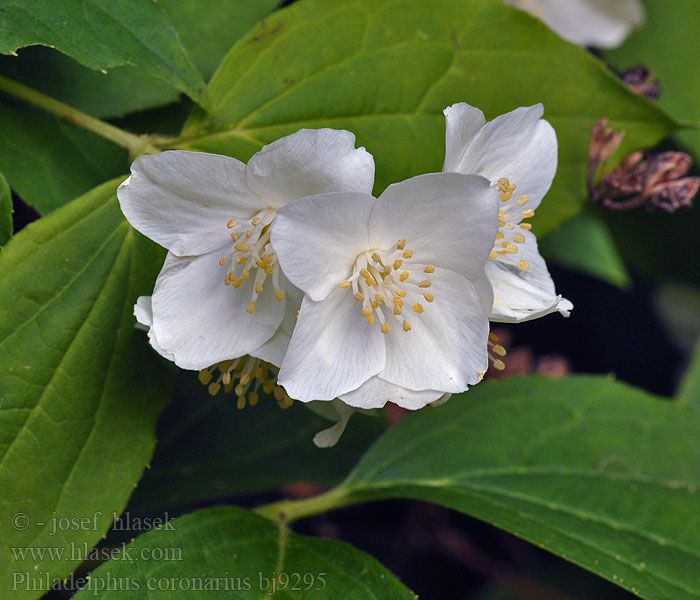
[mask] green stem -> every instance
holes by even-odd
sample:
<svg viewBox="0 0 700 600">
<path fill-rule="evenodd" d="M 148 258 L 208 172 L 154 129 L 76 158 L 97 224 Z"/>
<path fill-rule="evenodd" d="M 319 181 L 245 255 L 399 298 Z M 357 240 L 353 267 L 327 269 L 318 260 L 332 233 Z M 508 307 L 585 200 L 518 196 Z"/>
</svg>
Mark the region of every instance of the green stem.
<svg viewBox="0 0 700 600">
<path fill-rule="evenodd" d="M 298 500 L 284 500 L 260 506 L 255 509 L 256 513 L 269 519 L 285 524 L 290 523 L 299 519 L 323 513 L 352 503 L 345 489 L 338 487 L 316 496 Z"/>
<path fill-rule="evenodd" d="M 128 150 L 132 158 L 144 154 L 152 154 L 161 151 L 153 144 L 154 138 L 147 135 L 135 135 L 89 115 L 51 97 L 13 80 L 0 75 L 0 90 L 83 128 L 96 134 Z"/>
</svg>

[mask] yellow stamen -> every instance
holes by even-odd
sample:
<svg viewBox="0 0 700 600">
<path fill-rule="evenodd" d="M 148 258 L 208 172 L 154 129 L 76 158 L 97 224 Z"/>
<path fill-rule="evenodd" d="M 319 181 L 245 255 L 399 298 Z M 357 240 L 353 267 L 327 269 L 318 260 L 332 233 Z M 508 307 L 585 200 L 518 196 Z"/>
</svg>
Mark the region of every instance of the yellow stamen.
<svg viewBox="0 0 700 600">
<path fill-rule="evenodd" d="M 360 293 L 362 292 L 357 292 L 354 296 L 356 299 L 357 300 L 361 302 L 364 301 L 364 294 Z"/>
<path fill-rule="evenodd" d="M 279 289 L 275 289 L 274 292 L 275 296 L 278 301 L 282 301 L 285 297 L 285 291 Z"/>
<path fill-rule="evenodd" d="M 199 381 L 203 385 L 208 385 L 211 381 L 213 377 L 212 373 L 210 371 L 206 370 L 200 370 L 198 376 Z"/>
<path fill-rule="evenodd" d="M 411 326 L 409 322 L 405 320 L 403 322 L 403 330 L 407 332 L 411 330 Z"/>
<path fill-rule="evenodd" d="M 381 327 L 380 329 L 382 333 L 388 333 L 390 329 L 389 324 L 388 322 L 385 322 Z"/>
<path fill-rule="evenodd" d="M 399 279 L 400 279 L 401 282 L 407 281 L 405 280 L 409 279 L 410 275 L 408 271 L 403 271 Z"/>
<path fill-rule="evenodd" d="M 218 383 L 211 383 L 208 387 L 208 393 L 212 396 L 216 396 L 220 390 L 222 386 Z"/>
<path fill-rule="evenodd" d="M 521 206 L 528 202 L 529 199 L 527 195 L 521 195 L 517 200 L 517 205 L 520 206 Z"/>
<path fill-rule="evenodd" d="M 253 314 L 255 310 L 255 301 L 251 301 L 248 305 L 246 309 L 246 310 L 249 314 Z"/>
<path fill-rule="evenodd" d="M 347 289 L 351 287 L 351 283 L 349 281 L 345 280 L 343 280 L 340 284 L 340 289 Z"/>
<path fill-rule="evenodd" d="M 528 223 L 521 223 L 520 226 L 523 229 L 527 230 L 531 230 L 532 228 L 532 224 Z"/>
<path fill-rule="evenodd" d="M 494 368 L 500 371 L 501 371 L 505 369 L 505 364 L 502 360 L 498 359 L 493 362 L 493 364 Z"/>
<path fill-rule="evenodd" d="M 519 243 L 524 243 L 525 241 L 525 237 L 524 235 L 520 233 L 516 233 L 513 237 L 514 242 Z"/>
<path fill-rule="evenodd" d="M 433 273 L 435 272 L 435 268 L 431 263 L 424 268 L 424 272 L 427 273 Z"/>
<path fill-rule="evenodd" d="M 252 223 L 253 227 L 257 227 L 259 224 L 261 220 L 262 219 L 258 216 L 256 216 L 252 219 Z"/>
<path fill-rule="evenodd" d="M 255 289 L 256 293 L 261 294 L 263 293 L 263 285 L 261 281 L 257 281 L 255 284 Z"/>
<path fill-rule="evenodd" d="M 423 313 L 424 310 L 422 305 L 420 303 L 416 303 L 412 308 L 412 310 L 419 314 Z"/>
<path fill-rule="evenodd" d="M 492 351 L 496 354 L 500 356 L 505 356 L 507 353 L 506 349 L 501 345 L 497 344 L 493 346 Z"/>
<path fill-rule="evenodd" d="M 219 262 L 220 265 L 223 266 L 227 263 L 228 258 L 226 257 L 224 257 L 220 259 Z"/>
<path fill-rule="evenodd" d="M 413 255 L 413 251 L 409 249 L 405 249 L 402 255 L 402 257 L 407 259 L 412 257 Z"/>
<path fill-rule="evenodd" d="M 419 283 L 419 287 L 423 288 L 427 288 L 431 286 L 431 281 L 427 279 L 425 280 L 424 280 Z"/>
<path fill-rule="evenodd" d="M 524 260 L 520 260 L 518 264 L 518 268 L 521 270 L 525 271 L 529 269 L 529 264 L 528 262 Z"/>
<path fill-rule="evenodd" d="M 430 293 L 424 293 L 424 297 L 427 302 L 433 302 L 434 300 L 434 294 Z"/>
<path fill-rule="evenodd" d="M 235 219 L 231 219 L 227 224 L 227 228 L 231 229 L 237 226 L 237 222 Z"/>
<path fill-rule="evenodd" d="M 522 216 L 523 219 L 533 217 L 535 213 L 535 211 L 531 209 L 526 209 L 528 210 L 523 211 Z"/>
<path fill-rule="evenodd" d="M 396 295 L 402 298 L 405 297 L 406 297 L 407 293 L 406 290 L 401 289 L 397 288 L 395 291 Z"/>
<path fill-rule="evenodd" d="M 396 259 L 393 264 L 393 266 L 394 270 L 398 270 L 402 265 L 402 260 L 400 259 Z"/>
<path fill-rule="evenodd" d="M 397 244 L 397 248 L 402 251 L 405 247 L 406 243 L 406 239 L 399 239 Z"/>
<path fill-rule="evenodd" d="M 248 250 L 248 246 L 246 241 L 245 240 L 241 240 L 233 247 L 240 252 L 244 252 Z"/>
</svg>

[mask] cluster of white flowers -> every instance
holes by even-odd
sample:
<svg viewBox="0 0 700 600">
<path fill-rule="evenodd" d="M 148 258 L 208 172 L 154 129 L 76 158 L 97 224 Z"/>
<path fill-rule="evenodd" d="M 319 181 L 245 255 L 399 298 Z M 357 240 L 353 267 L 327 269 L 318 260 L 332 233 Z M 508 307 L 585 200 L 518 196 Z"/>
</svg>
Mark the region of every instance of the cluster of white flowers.
<svg viewBox="0 0 700 600">
<path fill-rule="evenodd" d="M 267 145 L 245 164 L 233 158 L 197 152 L 173 151 L 138 158 L 118 192 L 121 208 L 133 227 L 169 250 L 151 297 L 140 297 L 134 311 L 138 321 L 148 329 L 152 348 L 184 369 L 200 370 L 200 378 L 214 394 L 222 388 L 235 392 L 240 406 L 257 403 L 259 389 L 273 393 L 283 407 L 298 399 L 339 423 L 315 437 L 316 444 L 327 447 L 338 440 L 353 409 L 373 409 L 391 402 L 412 410 L 435 404 L 481 381 L 491 359 L 500 363 L 502 348 L 489 339 L 489 320 L 515 322 L 536 318 L 557 310 L 566 316 L 573 305 L 557 294 L 528 222 L 551 184 L 557 163 L 557 138 L 540 105 L 515 110 L 486 123 L 482 111 L 463 103 L 446 108 L 446 154 L 443 172 L 421 175 L 388 187 L 378 198 L 373 197 L 374 159 L 364 148 L 356 148 L 353 133 L 330 129 L 302 130 Z"/>
</svg>

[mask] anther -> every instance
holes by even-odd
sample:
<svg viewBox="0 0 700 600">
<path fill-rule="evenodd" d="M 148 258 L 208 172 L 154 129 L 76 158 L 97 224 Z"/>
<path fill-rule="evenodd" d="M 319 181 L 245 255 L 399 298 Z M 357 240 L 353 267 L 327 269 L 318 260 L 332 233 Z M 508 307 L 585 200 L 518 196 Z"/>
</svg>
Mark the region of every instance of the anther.
<svg viewBox="0 0 700 600">
<path fill-rule="evenodd" d="M 401 305 L 397 304 L 394 306 L 393 313 L 395 315 L 401 315 L 402 313 L 402 309 Z"/>
<path fill-rule="evenodd" d="M 419 314 L 423 313 L 424 310 L 422 305 L 420 303 L 416 303 L 416 304 L 412 306 L 412 310 Z"/>
<path fill-rule="evenodd" d="M 402 298 L 405 297 L 406 297 L 407 293 L 406 290 L 401 289 L 397 288 L 395 291 L 396 295 Z"/>
<path fill-rule="evenodd" d="M 373 252 L 371 256 L 372 260 L 380 264 L 383 264 L 380 256 L 377 252 Z"/>
<path fill-rule="evenodd" d="M 393 264 L 393 266 L 394 270 L 398 270 L 402 265 L 402 260 L 400 259 L 396 259 Z"/>
<path fill-rule="evenodd" d="M 246 404 L 246 397 L 243 395 L 238 397 L 237 402 L 237 407 L 239 410 L 243 410 L 245 408 Z"/>
<path fill-rule="evenodd" d="M 434 294 L 430 293 L 424 293 L 424 297 L 427 302 L 433 302 L 434 300 Z"/>
<path fill-rule="evenodd" d="M 249 279 L 250 275 L 250 272 L 248 268 L 244 268 L 241 273 L 241 279 L 245 280 Z"/>
<path fill-rule="evenodd" d="M 228 258 L 226 257 L 224 257 L 220 259 L 219 262 L 220 265 L 223 266 L 227 263 Z"/>
<path fill-rule="evenodd" d="M 522 212 L 522 219 L 534 217 L 535 211 L 531 209 L 528 209 Z"/>
<path fill-rule="evenodd" d="M 261 281 L 257 281 L 255 284 L 255 289 L 256 293 L 261 294 L 263 293 L 263 285 Z"/>
<path fill-rule="evenodd" d="M 252 231 L 250 230 L 245 231 L 246 239 L 250 239 L 252 236 Z"/>
<path fill-rule="evenodd" d="M 492 347 L 492 351 L 499 356 L 505 356 L 507 352 L 505 348 L 501 345 L 497 344 Z"/>
<path fill-rule="evenodd" d="M 366 317 L 370 316 L 372 313 L 372 309 L 369 307 L 363 307 L 362 311 L 362 315 Z"/>
<path fill-rule="evenodd" d="M 521 206 L 528 202 L 529 199 L 527 195 L 521 195 L 517 200 L 517 205 L 520 206 Z"/>
<path fill-rule="evenodd" d="M 491 259 L 496 259 L 498 256 L 497 252 L 495 250 L 491 250 L 488 257 Z"/>
<path fill-rule="evenodd" d="M 493 332 L 490 332 L 489 335 L 489 340 L 495 343 L 497 343 L 499 340 L 500 339 L 498 335 Z"/>
<path fill-rule="evenodd" d="M 523 229 L 527 230 L 531 230 L 532 228 L 532 224 L 528 223 L 521 223 L 520 226 Z"/>
<path fill-rule="evenodd" d="M 246 309 L 247 312 L 252 315 L 254 313 L 255 309 L 255 301 L 253 301 L 249 303 Z"/>
<path fill-rule="evenodd" d="M 502 232 L 498 231 L 496 235 L 496 239 L 502 239 L 504 238 L 504 234 Z"/>
<path fill-rule="evenodd" d="M 343 280 L 340 284 L 340 289 L 347 289 L 351 287 L 351 283 L 347 280 Z"/>
<path fill-rule="evenodd" d="M 525 271 L 529 269 L 529 264 L 528 262 L 524 260 L 520 260 L 518 263 L 518 268 L 521 270 Z"/>
<path fill-rule="evenodd" d="M 374 323 L 375 319 L 373 312 L 366 316 L 368 324 L 372 325 Z"/>
<path fill-rule="evenodd" d="M 259 394 L 255 392 L 250 392 L 248 400 L 251 407 L 256 405 L 258 403 L 259 399 Z"/>
<path fill-rule="evenodd" d="M 206 370 L 200 370 L 198 376 L 199 381 L 203 385 L 208 385 L 211 381 L 213 377 L 212 373 L 210 371 Z"/>
<path fill-rule="evenodd" d="M 399 239 L 397 243 L 397 247 L 399 250 L 403 250 L 405 247 L 406 243 L 406 239 Z"/>
<path fill-rule="evenodd" d="M 435 268 L 431 263 L 424 268 L 424 272 L 427 273 L 433 273 L 435 272 Z"/>
<path fill-rule="evenodd" d="M 248 246 L 246 241 L 245 240 L 241 240 L 233 247 L 240 252 L 244 252 L 248 250 Z"/>
<path fill-rule="evenodd" d="M 405 249 L 402 255 L 402 257 L 407 259 L 412 257 L 413 255 L 413 251 L 409 249 Z"/>
<path fill-rule="evenodd" d="M 405 320 L 403 322 L 403 330 L 407 332 L 411 330 L 411 326 L 409 322 Z"/>
<path fill-rule="evenodd" d="M 243 255 L 239 255 L 236 259 L 236 262 L 239 264 L 246 264 L 248 259 L 247 260 L 247 256 Z"/>
<path fill-rule="evenodd" d="M 285 297 L 285 291 L 284 291 L 280 289 L 275 289 L 274 292 L 275 296 L 278 301 L 282 301 Z"/>
<path fill-rule="evenodd" d="M 233 241 L 237 241 L 239 236 L 238 235 L 237 233 L 233 232 L 232 231 L 231 236 L 233 240 Z"/>
<path fill-rule="evenodd" d="M 256 216 L 252 219 L 252 223 L 253 227 L 257 227 L 259 224 L 261 220 L 262 219 L 258 216 Z"/>
<path fill-rule="evenodd" d="M 502 360 L 498 359 L 493 362 L 493 364 L 494 368 L 500 371 L 504 370 L 506 365 L 505 364 Z"/>
<path fill-rule="evenodd" d="M 364 301 L 364 294 L 360 293 L 362 292 L 357 292 L 354 296 L 356 300 L 360 301 L 360 302 Z"/>
<path fill-rule="evenodd" d="M 524 243 L 525 241 L 525 237 L 524 235 L 520 233 L 516 233 L 513 237 L 513 240 L 517 243 Z"/>
<path fill-rule="evenodd" d="M 227 228 L 231 229 L 237 226 L 237 222 L 235 219 L 231 219 L 227 224 Z"/>
<path fill-rule="evenodd" d="M 219 392 L 221 388 L 221 384 L 214 382 L 216 383 L 211 383 L 208 387 L 208 392 L 211 396 L 215 396 Z"/>
<path fill-rule="evenodd" d="M 229 372 L 224 372 L 222 375 L 221 380 L 222 382 L 225 386 L 230 384 L 231 382 L 231 373 Z"/>
<path fill-rule="evenodd" d="M 385 334 L 389 332 L 390 328 L 389 324 L 390 323 L 386 322 L 380 327 L 381 332 Z"/>
<path fill-rule="evenodd" d="M 427 279 L 425 280 L 424 280 L 419 283 L 419 287 L 423 288 L 427 288 L 431 286 L 431 281 Z"/>
<path fill-rule="evenodd" d="M 410 275 L 408 271 L 403 271 L 399 278 L 401 282 L 405 282 L 408 278 L 409 280 Z"/>
</svg>

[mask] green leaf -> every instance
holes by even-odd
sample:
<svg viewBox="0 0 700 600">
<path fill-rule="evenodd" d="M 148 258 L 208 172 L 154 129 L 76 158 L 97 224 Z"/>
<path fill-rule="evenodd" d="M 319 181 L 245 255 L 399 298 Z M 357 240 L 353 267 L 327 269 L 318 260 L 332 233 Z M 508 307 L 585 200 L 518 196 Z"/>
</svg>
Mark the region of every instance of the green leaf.
<svg viewBox="0 0 700 600">
<path fill-rule="evenodd" d="M 628 288 L 631 284 L 631 279 L 608 228 L 599 215 L 591 210 L 584 210 L 578 215 L 568 220 L 558 229 L 550 233 L 539 241 L 539 248 L 545 258 L 592 275 L 621 288 Z"/>
<path fill-rule="evenodd" d="M 18 56 L 0 57 L 0 72 L 89 114 L 103 118 L 121 116 L 134 111 L 165 105 L 177 99 L 180 93 L 166 82 L 151 75 L 149 71 L 129 65 L 114 68 L 105 73 L 89 69 L 67 56 L 48 48 L 38 46 L 23 49 Z M 204 78 L 208 79 L 232 45 L 255 24 L 275 7 L 280 0 L 159 0 L 158 5 L 168 14 L 189 56 Z"/>
<path fill-rule="evenodd" d="M 127 152 L 87 131 L 30 108 L 0 102 L 0 167 L 10 184 L 24 201 L 46 214 L 105 181 L 121 174 L 128 168 Z"/>
<path fill-rule="evenodd" d="M 408 497 L 439 503 L 488 521 L 600 575 L 642 597 L 657 600 L 690 600 L 700 597 L 700 455 L 697 451 L 700 414 L 603 377 L 571 377 L 559 380 L 529 377 L 485 383 L 437 408 L 414 413 L 394 427 L 373 446 L 344 484 L 330 492 L 336 500 L 335 505 L 393 497 Z"/>
<path fill-rule="evenodd" d="M 197 112 L 182 132 L 189 148 L 229 154 L 245 161 L 264 144 L 303 127 L 349 128 L 376 158 L 378 192 L 391 183 L 421 173 L 441 170 L 444 154 L 444 107 L 461 100 L 482 108 L 489 119 L 520 106 L 544 102 L 546 118 L 556 127 L 559 141 L 559 170 L 551 193 L 538 212 L 536 229 L 540 235 L 577 213 L 586 200 L 585 177 L 588 138 L 595 121 L 608 116 L 613 126 L 627 131 L 624 148 L 628 151 L 657 143 L 677 126 L 662 110 L 630 91 L 585 50 L 564 42 L 536 20 L 498 0 L 442 0 L 428 4 L 420 0 L 339 0 L 330 5 L 322 0 L 302 0 L 270 16 L 232 49 L 209 84 L 213 105 L 210 113 Z"/>
<path fill-rule="evenodd" d="M 139 294 L 149 291 L 162 261 L 162 250 L 134 232 L 121 216 L 115 196 L 119 180 L 110 182 L 19 232 L 0 253 L 0 432 L 0 576 L 4 597 L 39 598 L 41 590 L 24 585 L 11 592 L 13 573 L 47 574 L 46 579 L 63 578 L 81 562 L 79 555 L 70 557 L 71 547 L 93 546 L 112 524 L 113 513 L 120 514 L 155 447 L 154 425 L 171 392 L 171 376 L 134 327 L 133 304 Z M 65 557 L 14 555 L 12 548 L 48 548 L 64 548 Z M 55 518 L 82 525 L 54 531 Z"/>
<path fill-rule="evenodd" d="M 3 175 L 0 172 L 0 246 L 2 246 L 9 240 L 12 235 L 13 228 L 12 207 L 12 202 L 11 191 Z"/>
<path fill-rule="evenodd" d="M 1 17 L 0 24 L 0 54 L 11 54 L 21 47 L 38 44 L 54 47 L 92 69 L 103 69 L 120 65 L 132 64 L 147 70 L 188 95 L 199 104 L 207 105 L 207 99 L 202 78 L 188 57 L 168 16 L 159 5 L 151 0 L 65 0 L 58 2 L 51 0 L 0 0 Z"/>
<path fill-rule="evenodd" d="M 348 600 L 384 599 L 389 600 L 415 600 L 416 596 L 373 558 L 342 542 L 298 535 L 278 528 L 273 522 L 237 507 L 217 507 L 196 512 L 170 522 L 171 531 L 167 526 L 140 536 L 118 557 L 93 570 L 88 587 L 74 596 L 78 600 L 94 598 L 97 590 L 106 589 L 98 596 L 104 600 L 133 599 L 136 589 L 140 598 L 164 597 L 189 600 L 212 597 L 212 591 L 224 592 L 221 597 L 257 600 L 271 596 L 270 581 L 278 574 L 279 580 L 273 597 L 283 599 L 302 598 L 306 599 L 337 598 Z M 123 586 L 107 587 L 110 581 L 122 581 L 129 584 L 128 589 Z"/>
<path fill-rule="evenodd" d="M 283 411 L 271 397 L 263 396 L 257 406 L 238 411 L 234 396 L 223 394 L 211 398 L 192 372 L 181 374 L 175 398 L 161 418 L 158 430 L 158 445 L 150 469 L 146 471 L 129 505 L 130 512 L 154 514 L 176 507 L 190 506 L 220 498 L 273 489 L 294 481 L 308 481 L 330 486 L 336 484 L 349 473 L 359 457 L 385 428 L 384 419 L 357 414 L 352 417 L 340 441 L 333 449 L 318 449 L 311 441 L 317 432 L 332 426 L 331 422 L 315 414 L 298 402 Z"/>
<path fill-rule="evenodd" d="M 700 71 L 697 67 L 696 57 L 700 55 L 700 39 L 697 34 L 700 29 L 700 4 L 695 0 L 678 0 L 671 2 L 664 0 L 644 0 L 647 13 L 646 25 L 631 36 L 621 48 L 607 53 L 607 57 L 619 68 L 628 68 L 643 62 L 651 68 L 660 81 L 662 89 L 659 103 L 670 111 L 678 119 L 700 123 Z M 700 131 L 696 129 L 679 134 L 683 142 L 691 147 L 697 159 L 700 160 Z"/>
<path fill-rule="evenodd" d="M 678 392 L 677 400 L 680 404 L 692 407 L 696 409 L 700 409 L 700 339 L 699 339 L 694 352 L 690 367 L 685 374 Z"/>
</svg>

